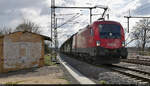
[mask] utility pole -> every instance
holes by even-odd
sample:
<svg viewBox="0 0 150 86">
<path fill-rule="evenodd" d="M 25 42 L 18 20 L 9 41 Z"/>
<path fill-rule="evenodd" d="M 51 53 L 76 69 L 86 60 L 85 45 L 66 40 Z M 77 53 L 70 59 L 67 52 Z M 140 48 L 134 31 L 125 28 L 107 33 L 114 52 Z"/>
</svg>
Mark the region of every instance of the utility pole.
<svg viewBox="0 0 150 86">
<path fill-rule="evenodd" d="M 132 17 L 130 16 L 125 16 L 123 17 L 127 18 L 127 22 L 128 32 L 129 34 L 129 19 Z"/>
<path fill-rule="evenodd" d="M 58 19 L 62 19 L 60 18 L 56 18 L 55 21 L 55 27 L 54 31 L 55 37 L 54 36 L 55 42 L 55 49 L 57 52 L 58 48 L 58 44 L 59 46 L 58 41 L 58 35 L 57 31 L 58 27 Z"/>
<path fill-rule="evenodd" d="M 55 27 L 54 32 L 55 36 L 54 34 L 55 44 L 55 48 L 56 52 L 58 48 L 58 44 L 57 33 L 57 17 L 55 21 Z"/>
<path fill-rule="evenodd" d="M 145 17 L 133 16 L 125 16 L 123 17 L 128 19 L 127 20 L 128 32 L 129 34 L 129 23 L 130 25 L 129 20 L 131 18 L 150 18 L 150 17 Z"/>
<path fill-rule="evenodd" d="M 54 41 L 55 33 L 54 34 L 55 27 L 55 0 L 51 0 L 51 38 L 52 40 L 51 45 L 51 49 L 53 44 Z M 54 35 L 54 38 L 53 36 Z"/>
<path fill-rule="evenodd" d="M 92 8 L 90 8 L 90 25 L 92 22 Z"/>
</svg>

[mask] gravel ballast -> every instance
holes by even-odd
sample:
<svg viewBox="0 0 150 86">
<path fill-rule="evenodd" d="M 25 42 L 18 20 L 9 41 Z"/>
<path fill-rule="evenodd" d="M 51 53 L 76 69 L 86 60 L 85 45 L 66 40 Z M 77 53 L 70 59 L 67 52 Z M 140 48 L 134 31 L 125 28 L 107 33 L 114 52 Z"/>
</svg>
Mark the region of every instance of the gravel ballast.
<svg viewBox="0 0 150 86">
<path fill-rule="evenodd" d="M 89 64 L 86 63 L 75 59 L 73 58 L 68 58 L 70 57 L 62 54 L 60 54 L 60 57 L 66 61 L 67 63 L 76 69 L 81 73 L 91 79 L 95 81 L 96 83 L 101 84 L 103 82 L 109 84 L 139 84 L 137 80 L 134 80 L 134 79 L 124 75 L 120 74 L 116 72 L 114 72 L 110 70 L 107 68 L 102 67 L 100 66 L 96 66 Z"/>
</svg>

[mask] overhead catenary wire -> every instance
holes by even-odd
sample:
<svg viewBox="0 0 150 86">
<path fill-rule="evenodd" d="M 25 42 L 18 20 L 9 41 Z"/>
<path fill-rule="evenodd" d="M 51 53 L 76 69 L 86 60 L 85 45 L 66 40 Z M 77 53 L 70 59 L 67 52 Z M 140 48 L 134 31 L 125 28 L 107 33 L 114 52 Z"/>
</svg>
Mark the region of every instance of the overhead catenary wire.
<svg viewBox="0 0 150 86">
<path fill-rule="evenodd" d="M 57 16 L 65 16 L 77 14 L 78 13 L 70 13 L 66 14 L 54 14 Z"/>
<path fill-rule="evenodd" d="M 70 21 L 74 20 L 82 15 L 81 13 L 79 16 L 79 12 L 77 15 L 75 15 L 65 22 L 57 27 L 58 28 L 59 28 L 68 23 L 68 22 L 72 22 Z"/>
</svg>

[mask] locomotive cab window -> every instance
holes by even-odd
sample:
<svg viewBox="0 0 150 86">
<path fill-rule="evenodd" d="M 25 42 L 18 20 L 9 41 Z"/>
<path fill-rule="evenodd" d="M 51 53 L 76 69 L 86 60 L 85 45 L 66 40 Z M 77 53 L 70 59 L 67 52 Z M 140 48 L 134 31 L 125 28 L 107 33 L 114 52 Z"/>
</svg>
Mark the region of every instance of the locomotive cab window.
<svg viewBox="0 0 150 86">
<path fill-rule="evenodd" d="M 92 28 L 90 28 L 90 32 L 91 36 L 94 36 L 94 32 Z"/>
<path fill-rule="evenodd" d="M 121 38 L 121 30 L 120 25 L 114 24 L 100 24 L 99 27 L 100 38 L 115 38 L 118 39 L 116 38 Z"/>
</svg>

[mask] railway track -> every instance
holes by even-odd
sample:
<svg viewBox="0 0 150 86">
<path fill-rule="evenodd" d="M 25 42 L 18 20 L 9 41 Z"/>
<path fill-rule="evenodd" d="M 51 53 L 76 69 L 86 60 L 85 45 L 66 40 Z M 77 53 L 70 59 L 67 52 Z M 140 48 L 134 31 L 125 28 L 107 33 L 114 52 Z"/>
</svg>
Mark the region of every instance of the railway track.
<svg viewBox="0 0 150 86">
<path fill-rule="evenodd" d="M 121 66 L 115 65 L 107 65 L 93 64 L 95 63 L 91 64 L 90 62 L 90 65 L 97 67 L 101 67 L 112 70 L 113 71 L 117 72 L 123 75 L 125 75 L 129 77 L 131 77 L 131 80 L 133 78 L 137 80 L 138 82 L 142 82 L 142 83 L 146 82 L 147 83 L 145 84 L 150 83 L 150 73 L 148 72 L 142 71 L 137 69 L 129 68 Z M 99 73 L 100 72 L 95 73 L 95 70 L 93 73 L 91 70 L 91 74 L 88 75 L 90 75 L 93 74 L 95 78 L 95 75 L 98 75 Z M 85 72 L 85 71 L 86 70 L 82 71 Z M 82 60 L 81 62 L 83 62 Z"/>
<path fill-rule="evenodd" d="M 121 59 L 121 63 L 122 62 L 130 63 L 143 65 L 150 66 L 150 60 L 144 60 L 132 59 Z"/>
<path fill-rule="evenodd" d="M 108 67 L 112 70 L 116 72 L 118 72 L 124 75 L 128 76 L 132 78 L 135 78 L 137 80 L 141 80 L 139 81 L 150 83 L 150 73 L 148 72 L 143 71 L 130 68 L 120 66 L 114 65 L 107 65 L 107 67 Z"/>
</svg>

